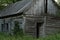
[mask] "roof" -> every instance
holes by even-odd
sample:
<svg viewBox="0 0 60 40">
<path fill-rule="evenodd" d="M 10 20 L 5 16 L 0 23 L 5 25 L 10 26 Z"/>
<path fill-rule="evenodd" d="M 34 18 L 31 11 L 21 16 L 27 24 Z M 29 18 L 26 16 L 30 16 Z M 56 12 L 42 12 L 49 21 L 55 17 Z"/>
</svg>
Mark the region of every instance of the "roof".
<svg viewBox="0 0 60 40">
<path fill-rule="evenodd" d="M 26 7 L 29 6 L 31 4 L 32 0 L 23 0 L 23 1 L 19 1 L 13 4 L 11 4 L 0 12 L 0 18 L 4 16 L 15 15 L 17 14 L 17 15 L 19 14 L 20 16 L 21 12 L 23 12 L 24 10 L 26 10 Z M 19 13 L 20 13 L 20 14 Z"/>
<path fill-rule="evenodd" d="M 34 1 L 30 0 L 22 0 L 24 1 L 20 1 L 10 5 L 3 10 L 0 14 L 0 18 L 4 18 L 9 17 L 21 15 L 23 11 L 24 11 L 32 5 L 30 4 Z M 53 14 L 52 15 L 56 16 L 57 10 L 59 9 L 55 4 L 53 1 L 54 0 L 48 0 L 48 10 L 47 8 L 49 15 Z M 34 10 L 32 9 L 37 10 L 35 11 L 37 15 L 38 14 L 40 16 L 38 13 L 41 13 L 41 11 L 44 12 L 44 0 L 40 0 L 39 3 L 41 4 L 36 3 L 38 4 L 34 4 L 36 5 L 30 10 Z M 28 12 L 31 13 L 31 12 L 32 11 Z M 38 6 L 40 7 L 37 7 Z M 33 14 L 33 13 L 32 12 L 32 14 Z M 34 12 L 34 14 L 35 14 L 35 13 Z"/>
</svg>

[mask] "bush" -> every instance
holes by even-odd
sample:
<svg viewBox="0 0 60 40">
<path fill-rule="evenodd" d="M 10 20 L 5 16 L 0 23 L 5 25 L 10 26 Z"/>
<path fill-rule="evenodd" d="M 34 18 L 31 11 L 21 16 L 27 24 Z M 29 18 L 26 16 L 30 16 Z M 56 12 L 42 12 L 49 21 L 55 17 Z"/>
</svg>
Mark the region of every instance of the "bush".
<svg viewBox="0 0 60 40">
<path fill-rule="evenodd" d="M 19 23 L 18 21 L 15 21 L 15 26 L 13 32 L 14 35 L 17 36 L 15 35 L 23 36 L 23 30 L 20 28 Z"/>
<path fill-rule="evenodd" d="M 60 10 L 58 10 L 56 15 L 59 17 L 60 17 Z"/>
</svg>

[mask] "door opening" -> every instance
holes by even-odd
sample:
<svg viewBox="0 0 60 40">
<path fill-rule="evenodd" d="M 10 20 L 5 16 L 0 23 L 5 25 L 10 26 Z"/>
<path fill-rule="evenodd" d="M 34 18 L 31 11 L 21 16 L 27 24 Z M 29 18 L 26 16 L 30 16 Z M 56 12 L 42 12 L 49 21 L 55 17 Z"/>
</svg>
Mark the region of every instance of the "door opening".
<svg viewBox="0 0 60 40">
<path fill-rule="evenodd" d="M 39 38 L 39 32 L 41 25 L 42 27 L 43 22 L 40 22 L 36 24 L 36 37 Z"/>
</svg>

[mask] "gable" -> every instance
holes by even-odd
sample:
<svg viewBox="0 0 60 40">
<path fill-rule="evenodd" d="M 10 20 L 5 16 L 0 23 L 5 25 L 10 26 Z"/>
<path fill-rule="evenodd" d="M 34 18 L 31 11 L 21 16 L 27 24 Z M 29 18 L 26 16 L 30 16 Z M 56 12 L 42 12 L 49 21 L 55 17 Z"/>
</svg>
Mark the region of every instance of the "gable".
<svg viewBox="0 0 60 40">
<path fill-rule="evenodd" d="M 19 16 L 21 12 L 23 12 L 27 15 L 31 15 L 34 16 L 32 15 L 39 16 L 42 14 L 44 15 L 44 6 L 45 8 L 44 4 L 44 0 L 37 0 L 33 2 L 32 0 L 26 0 L 24 1 L 20 2 L 22 3 L 18 2 L 16 3 L 11 5 L 11 6 L 6 8 L 6 9 L 1 12 L 0 19 L 2 17 L 6 18 L 7 17 L 9 16 L 13 17 L 10 15 L 16 15 L 14 14 L 18 15 L 19 12 Z M 49 15 L 55 15 L 56 17 L 56 14 L 58 10 L 59 9 L 55 6 L 54 2 L 51 1 L 53 0 L 48 0 L 48 10 L 47 10 Z M 5 14 L 5 15 L 4 16 L 4 14 Z M 5 16 L 6 16 L 6 17 L 5 17 Z"/>
<path fill-rule="evenodd" d="M 36 0 L 36 2 L 34 4 L 25 14 L 33 16 L 33 15 L 36 16 L 40 16 L 42 13 L 44 15 L 45 14 L 44 9 L 45 5 L 44 7 L 44 0 Z M 54 15 L 55 17 L 58 11 L 58 8 L 54 3 L 52 0 L 48 0 L 48 3 L 47 8 L 48 6 L 47 11 L 49 15 Z"/>
</svg>

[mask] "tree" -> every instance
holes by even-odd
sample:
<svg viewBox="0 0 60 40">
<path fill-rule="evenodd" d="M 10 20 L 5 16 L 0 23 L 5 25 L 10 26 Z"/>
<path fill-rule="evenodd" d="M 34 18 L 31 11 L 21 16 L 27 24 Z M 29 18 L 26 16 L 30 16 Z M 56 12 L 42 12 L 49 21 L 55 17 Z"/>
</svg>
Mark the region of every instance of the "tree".
<svg viewBox="0 0 60 40">
<path fill-rule="evenodd" d="M 60 7 L 60 0 L 55 0 L 55 1 Z"/>
<path fill-rule="evenodd" d="M 18 1 L 22 1 L 20 0 L 0 0 L 0 10 L 4 8 L 8 5 L 12 3 L 14 3 Z"/>
</svg>

